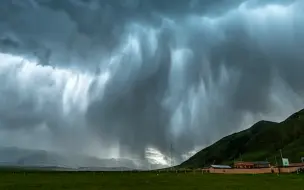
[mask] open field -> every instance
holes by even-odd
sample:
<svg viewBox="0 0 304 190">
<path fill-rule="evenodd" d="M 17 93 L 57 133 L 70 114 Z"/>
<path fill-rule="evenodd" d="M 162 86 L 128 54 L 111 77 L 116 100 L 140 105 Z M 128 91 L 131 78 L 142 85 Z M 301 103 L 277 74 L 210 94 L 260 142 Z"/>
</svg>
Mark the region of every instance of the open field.
<svg viewBox="0 0 304 190">
<path fill-rule="evenodd" d="M 259 190 L 265 189 L 269 190 L 273 189 L 277 190 L 281 189 L 298 190 L 304 189 L 304 175 L 282 175 L 278 176 L 274 174 L 270 175 L 230 175 L 191 173 L 166 173 L 164 172 L 159 174 L 152 172 L 140 172 L 136 173 L 128 172 L 107 172 L 105 173 L 99 172 L 24 172 L 0 171 L 0 189 L 2 190 L 23 189 L 21 190 L 32 189 L 71 189 L 75 190 L 79 189 L 92 190 L 102 189 L 120 190 L 124 189 L 141 190 L 164 189 L 168 190 L 172 189 L 177 190 L 213 189 L 217 190 L 226 189 Z"/>
</svg>

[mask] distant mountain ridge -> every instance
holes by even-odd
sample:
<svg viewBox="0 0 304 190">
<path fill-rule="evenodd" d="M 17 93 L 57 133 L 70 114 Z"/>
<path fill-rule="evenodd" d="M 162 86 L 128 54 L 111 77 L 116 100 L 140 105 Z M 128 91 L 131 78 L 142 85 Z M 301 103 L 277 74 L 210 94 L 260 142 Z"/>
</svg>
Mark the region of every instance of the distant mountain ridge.
<svg viewBox="0 0 304 190">
<path fill-rule="evenodd" d="M 147 168 L 141 167 L 133 161 L 128 159 L 99 159 L 99 158 L 82 155 L 68 155 L 52 152 L 41 150 L 33 150 L 23 149 L 15 147 L 0 147 L 0 167 L 6 167 L 10 166 L 15 167 L 20 167 L 51 168 L 58 168 L 77 169 L 82 170 L 105 171 L 117 171 L 124 170 L 145 169 L 149 169 Z M 154 167 L 158 168 L 162 166 L 150 164 Z"/>
<path fill-rule="evenodd" d="M 235 161 L 239 160 L 248 161 L 269 161 L 273 164 L 280 163 L 280 149 L 281 149 L 284 157 L 289 158 L 290 162 L 300 162 L 302 157 L 304 157 L 304 109 L 303 109 L 287 118 L 285 121 L 279 123 L 267 121 L 259 121 L 250 128 L 234 134 L 225 137 L 208 147 L 203 149 L 183 163 L 178 167 L 197 168 L 207 166 L 211 164 L 231 164 Z"/>
</svg>

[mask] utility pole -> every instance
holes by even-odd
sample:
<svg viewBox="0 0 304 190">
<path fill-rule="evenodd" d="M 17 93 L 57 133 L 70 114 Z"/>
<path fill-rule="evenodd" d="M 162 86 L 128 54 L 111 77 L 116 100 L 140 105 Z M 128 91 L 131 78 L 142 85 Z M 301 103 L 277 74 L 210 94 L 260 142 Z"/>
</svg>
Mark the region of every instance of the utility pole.
<svg viewBox="0 0 304 190">
<path fill-rule="evenodd" d="M 212 165 L 214 165 L 216 161 L 217 160 L 214 160 Z"/>
<path fill-rule="evenodd" d="M 280 152 L 282 165 L 283 166 L 284 162 L 283 164 L 283 160 L 282 149 L 280 149 Z M 279 174 L 280 172 L 280 167 L 279 169 Z"/>
<path fill-rule="evenodd" d="M 173 165 L 172 152 L 173 147 L 172 146 L 172 142 L 170 145 L 170 162 L 171 170 L 173 170 Z"/>
</svg>

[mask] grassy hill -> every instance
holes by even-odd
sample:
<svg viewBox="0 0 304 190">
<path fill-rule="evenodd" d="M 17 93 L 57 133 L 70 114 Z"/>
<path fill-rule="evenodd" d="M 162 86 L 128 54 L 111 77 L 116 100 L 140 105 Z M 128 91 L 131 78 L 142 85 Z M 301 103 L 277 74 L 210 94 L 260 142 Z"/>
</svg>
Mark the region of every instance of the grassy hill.
<svg viewBox="0 0 304 190">
<path fill-rule="evenodd" d="M 284 121 L 280 123 L 278 123 L 267 121 L 261 121 L 255 124 L 249 129 L 227 136 L 210 146 L 202 150 L 179 166 L 185 168 L 196 168 L 210 165 L 211 164 L 231 164 L 235 161 L 239 160 L 248 161 L 263 161 L 267 160 L 274 164 L 276 163 L 281 164 L 280 155 L 280 149 L 282 150 L 283 156 L 289 158 L 289 162 L 300 162 L 301 157 L 304 157 L 304 109 L 292 115 Z"/>
</svg>

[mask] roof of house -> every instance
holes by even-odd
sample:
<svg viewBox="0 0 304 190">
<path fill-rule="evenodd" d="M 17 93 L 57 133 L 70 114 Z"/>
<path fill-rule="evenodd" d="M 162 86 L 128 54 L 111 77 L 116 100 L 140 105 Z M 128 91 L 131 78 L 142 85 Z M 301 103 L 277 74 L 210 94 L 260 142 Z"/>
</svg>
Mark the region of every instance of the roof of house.
<svg viewBox="0 0 304 190">
<path fill-rule="evenodd" d="M 256 164 L 270 164 L 270 162 L 266 161 L 257 161 L 252 163 Z"/>
<path fill-rule="evenodd" d="M 268 164 L 271 162 L 265 161 L 261 161 L 249 162 L 245 162 L 241 161 L 239 162 L 235 162 L 235 164 L 246 165 L 262 164 Z"/>
<path fill-rule="evenodd" d="M 211 165 L 212 168 L 218 168 L 227 169 L 232 168 L 230 166 L 226 165 Z"/>
<path fill-rule="evenodd" d="M 236 162 L 233 164 L 246 165 L 253 165 L 255 163 L 251 162 L 244 162 L 240 161 L 242 162 Z"/>
<path fill-rule="evenodd" d="M 304 163 L 290 163 L 289 166 L 296 166 L 294 167 L 299 166 L 304 166 Z"/>
</svg>

